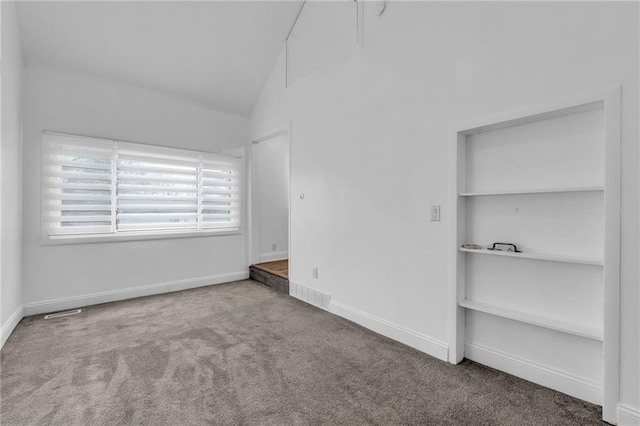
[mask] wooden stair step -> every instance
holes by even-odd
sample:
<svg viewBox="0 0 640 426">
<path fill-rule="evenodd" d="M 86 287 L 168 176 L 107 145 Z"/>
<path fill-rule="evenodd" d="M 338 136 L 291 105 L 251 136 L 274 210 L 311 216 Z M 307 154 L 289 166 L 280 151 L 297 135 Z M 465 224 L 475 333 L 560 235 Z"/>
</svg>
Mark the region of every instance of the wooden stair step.
<svg viewBox="0 0 640 426">
<path fill-rule="evenodd" d="M 289 294 L 288 267 L 288 259 L 277 261 L 255 264 L 250 266 L 250 278 L 256 281 L 271 287 L 277 291 Z"/>
</svg>

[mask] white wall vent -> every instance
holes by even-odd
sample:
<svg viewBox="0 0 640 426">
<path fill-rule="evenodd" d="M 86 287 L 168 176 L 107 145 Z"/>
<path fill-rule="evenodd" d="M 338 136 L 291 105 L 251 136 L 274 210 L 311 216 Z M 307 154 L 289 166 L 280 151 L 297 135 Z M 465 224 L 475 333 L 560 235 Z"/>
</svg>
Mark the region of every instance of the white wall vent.
<svg viewBox="0 0 640 426">
<path fill-rule="evenodd" d="M 289 294 L 294 297 L 308 303 L 318 307 L 322 309 L 328 310 L 331 296 L 318 290 L 312 289 L 290 281 L 289 286 Z"/>
<path fill-rule="evenodd" d="M 81 309 L 76 309 L 74 310 L 60 312 L 49 314 L 44 316 L 44 319 L 51 319 L 69 316 L 72 315 L 80 314 L 81 313 Z"/>
</svg>

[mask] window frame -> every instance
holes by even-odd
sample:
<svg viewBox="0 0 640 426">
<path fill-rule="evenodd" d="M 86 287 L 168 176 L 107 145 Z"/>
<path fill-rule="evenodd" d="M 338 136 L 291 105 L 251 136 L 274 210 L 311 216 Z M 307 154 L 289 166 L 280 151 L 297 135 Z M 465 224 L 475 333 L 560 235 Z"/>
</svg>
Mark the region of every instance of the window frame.
<svg viewBox="0 0 640 426">
<path fill-rule="evenodd" d="M 40 229 L 41 245 L 62 245 L 132 241 L 144 241 L 149 240 L 239 235 L 243 234 L 243 225 L 245 218 L 245 199 L 244 195 L 245 177 L 244 157 L 235 155 L 163 146 L 103 138 L 92 137 L 49 131 L 43 131 L 41 145 L 40 186 Z M 201 197 L 198 197 L 197 210 L 197 228 L 136 230 L 118 230 L 114 221 L 113 231 L 108 233 L 54 234 L 49 234 L 45 222 L 47 210 L 45 204 L 45 195 L 47 174 L 45 168 L 51 165 L 47 163 L 46 149 L 48 136 L 112 143 L 115 151 L 112 179 L 116 188 L 117 178 L 118 144 L 135 145 L 143 149 L 147 147 L 150 151 L 157 150 L 164 150 L 179 151 L 199 158 L 197 186 L 200 192 L 203 184 L 201 169 L 204 158 L 232 159 L 237 161 L 238 183 L 237 213 L 238 217 L 238 226 L 214 228 L 203 227 L 201 222 L 203 206 Z M 111 197 L 111 205 L 114 211 L 118 212 L 118 203 L 117 192 L 112 192 Z M 114 214 L 112 220 L 116 221 L 118 215 Z"/>
</svg>

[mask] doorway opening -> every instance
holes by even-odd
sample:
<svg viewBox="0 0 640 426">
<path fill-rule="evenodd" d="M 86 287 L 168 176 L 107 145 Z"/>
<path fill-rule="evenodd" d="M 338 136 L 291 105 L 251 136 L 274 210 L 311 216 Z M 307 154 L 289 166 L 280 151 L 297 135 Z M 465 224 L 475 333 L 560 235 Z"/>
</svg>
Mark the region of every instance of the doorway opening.
<svg viewBox="0 0 640 426">
<path fill-rule="evenodd" d="M 251 262 L 252 277 L 260 277 L 274 272 L 269 269 L 271 265 L 277 265 L 278 272 L 274 274 L 277 278 L 288 280 L 285 286 L 283 282 L 276 286 L 278 290 L 288 292 L 289 259 L 290 255 L 290 237 L 289 233 L 290 213 L 290 133 L 288 125 L 280 128 L 253 142 L 251 148 Z M 269 285 L 270 279 L 258 280 Z"/>
</svg>

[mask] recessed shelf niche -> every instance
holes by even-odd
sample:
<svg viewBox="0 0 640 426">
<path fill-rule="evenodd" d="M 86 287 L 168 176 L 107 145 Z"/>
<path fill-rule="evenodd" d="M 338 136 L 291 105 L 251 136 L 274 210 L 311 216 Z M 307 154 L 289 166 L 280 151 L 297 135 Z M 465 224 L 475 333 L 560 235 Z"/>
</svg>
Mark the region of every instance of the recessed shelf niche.
<svg viewBox="0 0 640 426">
<path fill-rule="evenodd" d="M 617 353 L 616 295 L 619 291 L 619 135 L 619 89 L 509 112 L 456 127 L 453 137 L 452 180 L 452 255 L 450 362 L 456 363 L 466 357 L 603 406 L 604 418 L 612 419 L 616 395 Z M 514 243 L 522 253 L 486 250 L 495 242 Z M 462 244 L 479 244 L 481 249 L 462 248 Z M 589 362 L 571 362 L 579 357 Z"/>
</svg>

